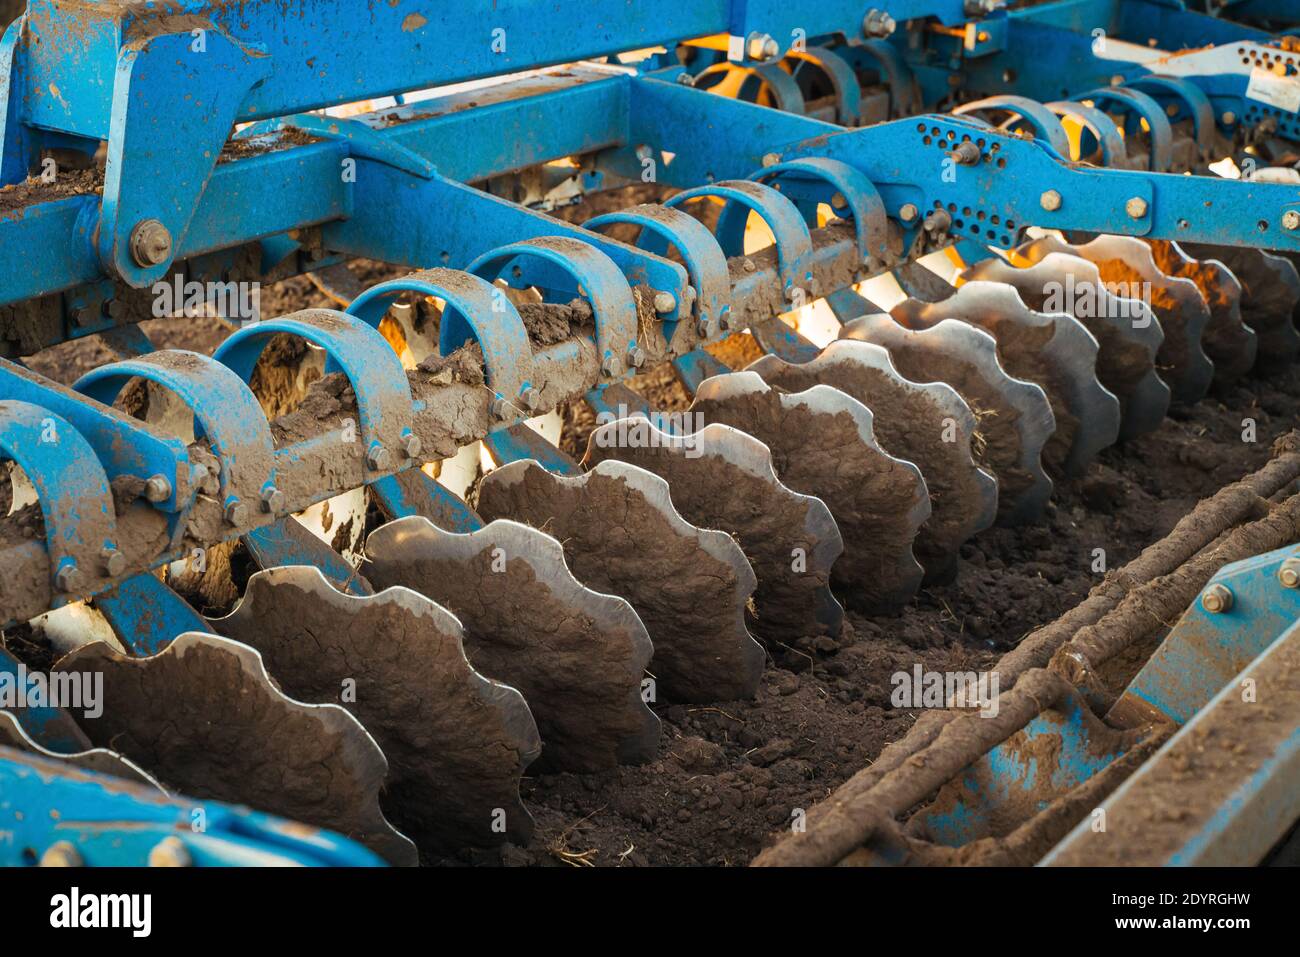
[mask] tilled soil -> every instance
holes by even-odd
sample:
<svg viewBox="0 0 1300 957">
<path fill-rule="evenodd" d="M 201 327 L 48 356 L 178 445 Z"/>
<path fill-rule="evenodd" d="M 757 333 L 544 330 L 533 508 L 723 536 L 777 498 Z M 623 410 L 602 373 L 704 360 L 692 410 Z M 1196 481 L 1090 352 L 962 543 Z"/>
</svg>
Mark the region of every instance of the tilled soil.
<svg viewBox="0 0 1300 957">
<path fill-rule="evenodd" d="M 868 618 L 850 612 L 858 640 L 838 653 L 782 656 L 780 667 L 770 660 L 756 699 L 699 706 L 670 705 L 657 708 L 664 728 L 660 759 L 652 763 L 603 773 L 538 775 L 525 780 L 524 801 L 538 821 L 537 833 L 530 847 L 462 854 L 463 862 L 587 866 L 746 864 L 799 809 L 820 800 L 910 728 L 918 711 L 891 707 L 891 676 L 919 665 L 926 671 L 984 670 L 1029 632 L 1079 602 L 1103 574 L 1093 569 L 1103 551 L 1107 568 L 1119 567 L 1168 531 L 1197 501 L 1265 462 L 1272 439 L 1290 429 L 1300 395 L 1300 370 L 1263 380 L 1253 378 L 1174 414 L 1154 433 L 1105 451 L 1080 480 L 1060 482 L 1043 522 L 1017 529 L 994 528 L 962 547 L 956 581 L 925 589 L 898 617 Z M 1148 645 L 1119 666 L 1122 684 L 1152 649 Z M 1243 419 L 1255 419 L 1255 442 L 1243 441 Z"/>
</svg>

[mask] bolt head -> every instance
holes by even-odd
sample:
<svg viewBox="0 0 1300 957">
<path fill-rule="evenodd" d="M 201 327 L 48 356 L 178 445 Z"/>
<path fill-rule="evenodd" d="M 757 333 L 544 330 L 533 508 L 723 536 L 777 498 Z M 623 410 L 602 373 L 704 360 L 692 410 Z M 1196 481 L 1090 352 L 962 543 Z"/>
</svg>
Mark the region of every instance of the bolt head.
<svg viewBox="0 0 1300 957">
<path fill-rule="evenodd" d="M 504 420 L 509 417 L 511 409 L 510 403 L 503 397 L 498 396 L 492 400 L 490 407 L 490 412 L 493 417 L 498 420 Z"/>
<path fill-rule="evenodd" d="M 376 471 L 386 471 L 390 469 L 392 464 L 392 453 L 380 443 L 376 442 L 367 450 L 366 463 L 369 468 Z"/>
<path fill-rule="evenodd" d="M 1222 115 L 1221 120 L 1224 126 L 1230 126 L 1236 124 L 1237 118 L 1235 112 L 1231 111 L 1225 111 Z"/>
<path fill-rule="evenodd" d="M 148 866 L 153 867 L 187 867 L 192 866 L 193 860 L 191 854 L 180 839 L 174 836 L 170 836 L 165 838 L 151 849 L 148 856 Z"/>
<path fill-rule="evenodd" d="M 1062 198 L 1059 192 L 1055 190 L 1049 190 L 1042 193 L 1040 197 L 1040 205 L 1042 209 L 1049 212 L 1053 212 L 1059 210 L 1062 205 Z"/>
<path fill-rule="evenodd" d="M 635 368 L 641 368 L 646 363 L 646 354 L 640 347 L 634 347 L 628 351 L 628 363 Z"/>
<path fill-rule="evenodd" d="M 1132 197 L 1125 203 L 1125 211 L 1132 219 L 1141 219 L 1147 214 L 1148 206 L 1146 200 L 1140 197 Z"/>
<path fill-rule="evenodd" d="M 1278 572 L 1278 578 L 1282 585 L 1287 588 L 1295 588 L 1300 587 L 1300 559 L 1294 558 L 1288 558 L 1280 566 Z"/>
<path fill-rule="evenodd" d="M 1284 228 L 1289 231 L 1293 231 L 1300 227 L 1300 211 L 1294 210 L 1287 210 L 1283 215 L 1281 221 Z"/>
<path fill-rule="evenodd" d="M 1224 585 L 1216 583 L 1205 590 L 1201 596 L 1202 607 L 1211 614 L 1223 613 L 1231 609 L 1234 597 L 1232 591 Z"/>
<path fill-rule="evenodd" d="M 76 848 L 70 841 L 59 841 L 47 848 L 40 858 L 39 865 L 43 867 L 83 867 L 84 861 Z"/>
<path fill-rule="evenodd" d="M 524 408 L 530 413 L 535 411 L 539 407 L 541 402 L 539 390 L 534 387 L 529 387 L 524 389 L 520 396 L 520 400 Z"/>
<path fill-rule="evenodd" d="M 657 313 L 662 314 L 667 314 L 673 312 L 677 306 L 676 298 L 670 293 L 661 291 L 656 293 L 653 300 L 654 307 Z"/>
<path fill-rule="evenodd" d="M 761 164 L 763 168 L 768 168 L 779 164 L 781 161 L 780 154 L 770 152 L 765 154 L 761 158 Z"/>
<path fill-rule="evenodd" d="M 232 500 L 225 507 L 223 511 L 223 517 L 227 524 L 237 527 L 242 527 L 246 525 L 248 520 L 248 509 L 245 504 L 237 500 Z"/>
<path fill-rule="evenodd" d="M 273 514 L 278 514 L 284 510 L 287 500 L 285 494 L 273 486 L 266 486 L 261 493 L 261 501 L 263 511 Z"/>
<path fill-rule="evenodd" d="M 100 554 L 105 574 L 110 577 L 115 578 L 121 575 L 126 571 L 127 565 L 126 557 L 115 547 L 110 546 L 102 549 Z"/>
<path fill-rule="evenodd" d="M 975 143 L 968 141 L 962 141 L 954 150 L 951 155 L 956 162 L 962 165 L 974 165 L 980 161 L 982 154 L 980 149 Z"/>
<path fill-rule="evenodd" d="M 899 209 L 899 217 L 903 222 L 908 223 L 914 222 L 920 213 L 916 205 L 911 203 L 906 203 Z"/>
<path fill-rule="evenodd" d="M 156 474 L 148 479 L 145 484 L 144 493 L 147 500 L 154 503 L 164 502 L 170 498 L 172 493 L 172 487 L 170 482 L 163 474 Z"/>
<path fill-rule="evenodd" d="M 830 205 L 836 209 L 844 209 L 847 205 L 847 198 L 840 192 L 836 192 L 832 195 Z"/>
<path fill-rule="evenodd" d="M 702 318 L 697 322 L 696 331 L 697 337 L 701 339 L 707 339 L 710 333 L 709 324 L 707 319 Z"/>
<path fill-rule="evenodd" d="M 951 225 L 952 221 L 951 217 L 946 210 L 936 210 L 925 217 L 923 227 L 927 232 L 936 233 L 941 233 L 947 230 Z"/>
<path fill-rule="evenodd" d="M 139 223 L 133 228 L 129 241 L 129 246 L 132 257 L 138 266 L 147 267 L 155 266 L 170 260 L 172 252 L 172 238 L 170 233 L 161 221 L 154 219 L 148 219 Z"/>
<path fill-rule="evenodd" d="M 774 38 L 767 34 L 752 33 L 748 38 L 746 48 L 747 55 L 751 60 L 762 61 L 774 58 L 779 53 L 779 47 Z"/>
<path fill-rule="evenodd" d="M 604 376 L 613 376 L 617 374 L 619 370 L 618 360 L 612 355 L 606 355 L 602 361 L 601 366 L 601 371 Z"/>
<path fill-rule="evenodd" d="M 873 8 L 865 15 L 862 26 L 863 35 L 869 38 L 880 38 L 892 35 L 897 27 L 893 17 L 886 12 Z"/>
<path fill-rule="evenodd" d="M 73 593 L 81 590 L 84 584 L 84 576 L 76 566 L 71 564 L 66 564 L 59 568 L 56 574 L 54 583 L 57 590 L 63 593 Z"/>
<path fill-rule="evenodd" d="M 693 87 L 695 82 L 694 76 L 688 72 L 684 71 L 677 75 L 676 81 L 678 84 Z"/>
<path fill-rule="evenodd" d="M 422 450 L 422 441 L 418 435 L 411 433 L 404 438 L 403 443 L 403 448 L 408 458 L 416 458 Z"/>
</svg>

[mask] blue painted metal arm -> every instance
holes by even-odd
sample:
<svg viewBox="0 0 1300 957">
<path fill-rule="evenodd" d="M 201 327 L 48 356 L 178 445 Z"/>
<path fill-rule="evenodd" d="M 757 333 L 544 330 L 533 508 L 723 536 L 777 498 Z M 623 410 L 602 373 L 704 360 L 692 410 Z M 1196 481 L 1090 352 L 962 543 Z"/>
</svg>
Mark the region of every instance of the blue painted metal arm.
<svg viewBox="0 0 1300 957">
<path fill-rule="evenodd" d="M 34 865 L 51 846 L 65 842 L 82 865 L 93 866 L 144 866 L 165 839 L 169 862 L 184 862 L 199 866 L 382 866 L 382 861 L 371 851 L 340 835 L 244 808 L 216 802 L 167 797 L 152 789 L 114 777 L 86 771 L 36 754 L 0 747 L 0 808 L 6 819 L 6 840 L 0 841 L 0 866 Z"/>
</svg>

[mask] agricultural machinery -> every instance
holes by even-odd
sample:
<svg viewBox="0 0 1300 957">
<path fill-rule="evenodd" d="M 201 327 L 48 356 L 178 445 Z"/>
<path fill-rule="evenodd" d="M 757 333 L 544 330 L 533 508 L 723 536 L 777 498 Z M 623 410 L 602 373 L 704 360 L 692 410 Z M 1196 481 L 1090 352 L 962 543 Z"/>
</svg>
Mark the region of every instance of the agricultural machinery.
<svg viewBox="0 0 1300 957">
<path fill-rule="evenodd" d="M 502 0 L 489 4 L 425 0 L 34 0 L 0 8 L 0 235 L 0 857 L 5 864 L 415 864 L 536 839 L 521 781 L 535 774 L 609 775 L 663 755 L 662 705 L 708 708 L 751 698 L 788 657 L 825 662 L 855 641 L 852 620 L 890 622 L 925 590 L 962 574 L 965 544 L 1041 522 L 1058 489 L 1226 386 L 1282 376 L 1300 354 L 1300 4 L 1259 0 L 874 0 Z M 960 684 L 855 774 L 770 837 L 755 864 L 1256 864 L 1283 853 L 1300 811 L 1300 437 L 1283 436 L 1262 468 L 1214 493 L 1065 615 L 1034 630 L 996 663 L 993 695 Z M 326 304 L 280 311 L 273 292 L 296 282 Z M 202 321 L 220 335 L 178 348 L 175 330 Z"/>
</svg>

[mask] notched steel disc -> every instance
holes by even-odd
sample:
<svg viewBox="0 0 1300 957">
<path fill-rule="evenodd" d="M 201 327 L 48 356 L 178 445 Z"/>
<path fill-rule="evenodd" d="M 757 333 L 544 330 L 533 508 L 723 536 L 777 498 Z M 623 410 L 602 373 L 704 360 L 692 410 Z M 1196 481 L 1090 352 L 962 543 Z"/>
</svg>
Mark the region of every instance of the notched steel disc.
<svg viewBox="0 0 1300 957">
<path fill-rule="evenodd" d="M 587 589 L 569 571 L 560 542 L 536 529 L 511 521 L 496 521 L 468 535 L 442 530 L 420 516 L 393 521 L 373 531 L 366 542 L 366 573 L 378 587 L 405 586 L 452 610 L 464 626 L 464 648 L 475 669 L 517 688 L 528 702 L 544 746 L 536 767 L 586 772 L 654 759 L 660 736 L 660 722 L 642 698 L 642 681 L 654 651 L 645 626 L 625 599 Z"/>
<path fill-rule="evenodd" d="M 1156 371 L 1156 358 L 1164 338 L 1160 323 L 1152 310 L 1141 301 L 1114 296 L 1102 282 L 1098 268 L 1086 259 L 1052 252 L 1033 265 L 1021 269 L 995 256 L 976 264 L 962 274 L 965 281 L 984 280 L 1011 285 L 1030 308 L 1042 312 L 1063 311 L 1079 320 L 1098 342 L 1097 375 L 1103 386 L 1116 396 L 1121 406 L 1121 438 L 1131 438 L 1156 429 L 1167 413 L 1171 399 L 1171 390 Z"/>
<path fill-rule="evenodd" d="M 698 527 L 720 529 L 737 537 L 758 578 L 749 629 L 760 638 L 792 644 L 810 636 L 823 636 L 839 644 L 846 643 L 844 611 L 830 590 L 831 568 L 844 550 L 842 536 L 827 505 L 820 499 L 794 491 L 778 479 L 768 447 L 746 432 L 716 422 L 685 436 L 665 433 L 641 415 L 604 424 L 590 435 L 584 464 L 591 466 L 609 459 L 627 462 L 657 474 L 668 482 L 673 502 L 685 519 Z"/>
<path fill-rule="evenodd" d="M 35 754 L 43 757 L 61 761 L 84 770 L 121 778 L 156 789 L 160 793 L 166 793 L 160 784 L 144 770 L 122 755 L 105 748 L 95 748 L 73 753 L 54 752 L 40 746 L 29 736 L 11 712 L 0 710 L 0 745 Z"/>
<path fill-rule="evenodd" d="M 1017 524 L 1035 520 L 1042 514 L 1054 486 L 1042 466 L 1042 450 L 1055 430 L 1055 419 L 1043 389 L 1033 383 L 1011 377 L 998 361 L 996 341 L 987 333 L 964 322 L 948 319 L 922 330 L 910 330 L 887 315 L 873 315 L 856 318 L 842 328 L 842 337 L 870 342 L 886 348 L 902 374 L 915 381 L 944 382 L 953 387 L 970 406 L 979 420 L 976 454 L 998 477 L 1000 523 Z"/>
<path fill-rule="evenodd" d="M 1242 287 L 1242 320 L 1258 337 L 1257 365 L 1263 373 L 1281 370 L 1295 361 L 1300 351 L 1300 335 L 1294 321 L 1294 312 L 1300 299 L 1300 274 L 1293 263 L 1284 257 L 1252 248 L 1193 244 L 1181 244 L 1188 253 L 1203 259 L 1211 257 L 1225 264 Z"/>
<path fill-rule="evenodd" d="M 1156 359 L 1162 377 L 1170 387 L 1173 400 L 1184 403 L 1196 402 L 1206 394 L 1213 378 L 1214 368 L 1202 345 L 1202 338 L 1210 320 L 1210 311 L 1205 298 L 1193 281 L 1165 274 L 1156 264 L 1151 248 L 1142 240 L 1128 236 L 1102 235 L 1082 245 L 1072 245 L 1052 234 L 1029 242 L 1018 249 L 1016 254 L 1033 263 L 1053 252 L 1084 258 L 1096 266 L 1103 282 L 1119 295 L 1138 299 L 1152 308 L 1165 334 Z"/>
<path fill-rule="evenodd" d="M 1050 469 L 1070 477 L 1080 475 L 1099 451 L 1117 441 L 1120 425 L 1120 407 L 1117 398 L 1100 384 L 1096 371 L 1098 347 L 1095 339 L 1079 321 L 1064 313 L 1045 314 L 1028 308 L 1013 288 L 1001 283 L 976 281 L 963 284 L 951 297 L 933 304 L 909 299 L 892 309 L 891 316 L 910 329 L 926 329 L 950 317 L 981 328 L 996 340 L 998 359 L 1010 375 L 1040 385 L 1051 404 L 1056 428 L 1044 449 L 1044 459 Z"/>
<path fill-rule="evenodd" d="M 928 582 L 948 581 L 955 572 L 960 544 L 992 525 L 997 513 L 998 492 L 996 479 L 977 465 L 971 449 L 977 422 L 966 403 L 950 386 L 942 383 L 915 383 L 901 376 L 884 348 L 855 340 L 832 341 L 814 360 L 794 365 L 769 354 L 746 368 L 780 390 L 792 393 L 804 392 L 820 384 L 830 386 L 859 401 L 873 412 L 872 428 L 883 450 L 920 468 L 931 502 L 931 515 L 920 527 L 913 545 Z"/>
<path fill-rule="evenodd" d="M 924 573 L 912 552 L 919 527 L 930 515 L 929 493 L 917 466 L 885 453 L 875 441 L 872 412 L 857 400 L 830 386 L 819 385 L 799 394 L 787 394 L 769 386 L 756 372 L 741 372 L 712 377 L 701 384 L 689 412 L 705 423 L 722 423 L 752 435 L 768 446 L 778 476 L 786 486 L 826 502 L 842 535 L 845 551 L 832 570 L 832 578 L 850 604 L 872 613 L 892 613 L 914 598 Z"/>
<path fill-rule="evenodd" d="M 277 683 L 292 697 L 334 708 L 340 705 L 372 735 L 389 761 L 382 799 L 383 809 L 424 854 L 447 852 L 469 845 L 490 846 L 508 840 L 524 844 L 532 835 L 533 821 L 520 800 L 518 788 L 523 771 L 541 750 L 536 725 L 519 691 L 477 673 L 464 653 L 462 626 L 449 611 L 407 588 L 391 588 L 363 598 L 339 592 L 314 567 L 292 566 L 265 570 L 251 577 L 242 601 L 230 615 L 212 623 L 221 634 L 257 649 Z"/>
<path fill-rule="evenodd" d="M 1147 240 L 1156 264 L 1163 273 L 1193 282 L 1200 291 L 1209 309 L 1210 318 L 1202 337 L 1202 347 L 1214 366 L 1214 382 L 1220 383 L 1234 380 L 1249 372 L 1256 362 L 1258 351 L 1258 336 L 1242 319 L 1242 285 L 1224 263 L 1212 258 L 1198 259 L 1191 257 L 1177 242 L 1165 240 Z"/>
<path fill-rule="evenodd" d="M 756 692 L 766 656 L 745 626 L 745 610 L 757 580 L 739 545 L 725 532 L 695 528 L 675 510 L 666 481 L 636 466 L 609 461 L 578 477 L 555 476 L 533 460 L 521 460 L 490 472 L 479 487 L 478 511 L 488 520 L 511 518 L 547 532 L 562 542 L 568 566 L 587 587 L 626 598 L 646 626 L 655 649 L 649 670 L 656 680 L 656 696 L 684 702 L 712 702 L 750 697 Z"/>
<path fill-rule="evenodd" d="M 308 704 L 288 697 L 269 677 L 259 652 L 235 640 L 197 632 L 186 632 L 153 657 L 126 657 L 100 641 L 80 647 L 56 663 L 56 672 L 103 676 L 103 714 L 80 724 L 95 745 L 119 752 L 170 788 L 189 796 L 240 804 L 338 832 L 364 844 L 395 864 L 416 864 L 415 846 L 386 821 L 378 799 L 389 766 L 376 742 L 350 713 L 336 705 Z"/>
</svg>

